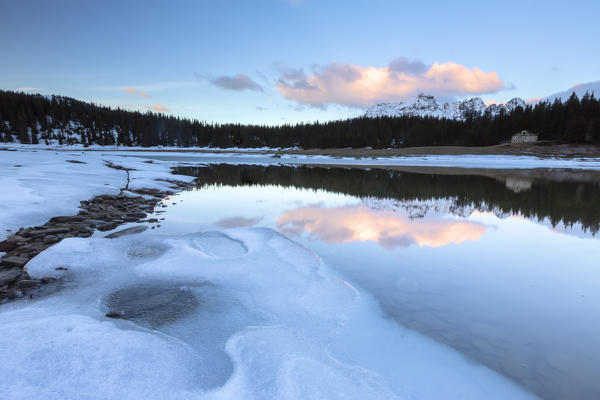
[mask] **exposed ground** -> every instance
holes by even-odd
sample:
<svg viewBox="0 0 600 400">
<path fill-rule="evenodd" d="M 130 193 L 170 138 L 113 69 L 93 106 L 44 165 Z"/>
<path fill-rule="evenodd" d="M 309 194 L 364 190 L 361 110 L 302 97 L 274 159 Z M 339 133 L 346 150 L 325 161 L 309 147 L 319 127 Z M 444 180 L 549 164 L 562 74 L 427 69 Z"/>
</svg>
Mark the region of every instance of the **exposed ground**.
<svg viewBox="0 0 600 400">
<path fill-rule="evenodd" d="M 540 143 L 536 144 L 504 144 L 480 147 L 454 146 L 438 146 L 412 147 L 393 149 L 349 148 L 311 149 L 285 150 L 242 149 L 172 148 L 113 147 L 99 148 L 79 148 L 75 150 L 90 151 L 115 151 L 142 152 L 189 153 L 228 153 L 239 152 L 257 154 L 294 154 L 317 155 L 328 155 L 336 157 L 385 157 L 423 155 L 514 155 L 534 156 L 545 158 L 600 158 L 600 145 L 586 144 L 559 144 Z M 0 150 L 9 150 L 9 148 L 4 148 L 0 146 Z"/>
<path fill-rule="evenodd" d="M 318 155 L 328 155 L 342 157 L 385 157 L 421 155 L 522 155 L 549 158 L 559 157 L 564 158 L 600 157 L 600 145 L 550 145 L 538 144 L 534 145 L 522 144 L 503 144 L 493 146 L 479 147 L 446 146 L 413 147 L 394 149 L 375 149 L 361 148 L 357 149 L 349 148 L 325 149 L 290 150 L 283 151 L 282 153 L 295 154 Z"/>
</svg>

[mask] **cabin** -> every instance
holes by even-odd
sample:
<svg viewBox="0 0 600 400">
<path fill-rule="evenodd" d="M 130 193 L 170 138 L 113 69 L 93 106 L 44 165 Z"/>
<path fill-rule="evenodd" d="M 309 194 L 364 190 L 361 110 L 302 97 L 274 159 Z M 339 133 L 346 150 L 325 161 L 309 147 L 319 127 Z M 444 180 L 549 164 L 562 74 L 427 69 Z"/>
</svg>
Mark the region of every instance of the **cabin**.
<svg viewBox="0 0 600 400">
<path fill-rule="evenodd" d="M 534 143 L 538 141 L 538 135 L 534 133 L 530 132 L 526 130 L 523 130 L 511 136 L 511 144 L 530 143 Z"/>
</svg>

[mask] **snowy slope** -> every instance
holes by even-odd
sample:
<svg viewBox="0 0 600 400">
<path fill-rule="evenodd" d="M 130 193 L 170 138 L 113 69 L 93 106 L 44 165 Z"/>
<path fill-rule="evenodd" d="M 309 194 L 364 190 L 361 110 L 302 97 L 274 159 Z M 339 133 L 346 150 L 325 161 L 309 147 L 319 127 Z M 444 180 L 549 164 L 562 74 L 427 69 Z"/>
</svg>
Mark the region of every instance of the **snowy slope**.
<svg viewBox="0 0 600 400">
<path fill-rule="evenodd" d="M 587 93 L 594 93 L 596 97 L 600 96 L 600 81 L 596 81 L 576 85 L 572 87 L 565 91 L 559 92 L 546 97 L 541 100 L 553 102 L 554 100 L 559 99 L 564 102 L 574 93 L 580 98 Z"/>
<path fill-rule="evenodd" d="M 478 97 L 468 99 L 454 102 L 440 104 L 433 96 L 419 93 L 415 99 L 406 102 L 392 103 L 379 103 L 366 110 L 364 116 L 369 118 L 410 116 L 417 117 L 427 117 L 463 120 L 470 116 L 481 116 L 488 112 L 493 117 L 497 116 L 502 111 L 509 113 L 518 107 L 525 107 L 525 102 L 521 99 L 515 98 L 504 104 L 495 104 L 488 106 Z"/>
</svg>

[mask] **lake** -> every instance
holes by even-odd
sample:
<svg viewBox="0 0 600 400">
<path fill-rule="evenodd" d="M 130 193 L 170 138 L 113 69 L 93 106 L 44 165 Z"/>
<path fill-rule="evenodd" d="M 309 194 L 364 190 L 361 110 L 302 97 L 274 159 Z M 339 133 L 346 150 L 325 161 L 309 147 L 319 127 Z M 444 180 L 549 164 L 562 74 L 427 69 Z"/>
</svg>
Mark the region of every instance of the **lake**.
<svg viewBox="0 0 600 400">
<path fill-rule="evenodd" d="M 600 348 L 597 344 L 600 336 L 600 242 L 597 237 L 600 224 L 600 180 L 594 171 L 542 170 L 501 171 L 405 167 L 371 169 L 306 166 L 208 164 L 200 167 L 187 166 L 176 168 L 175 173 L 196 176 L 196 188 L 176 195 L 166 201 L 161 226 L 156 235 L 178 235 L 207 230 L 242 227 L 267 227 L 275 230 L 318 254 L 324 262 L 359 291 L 367 291 L 377 300 L 386 318 L 453 348 L 473 362 L 487 366 L 545 399 L 583 399 L 600 398 Z"/>
</svg>

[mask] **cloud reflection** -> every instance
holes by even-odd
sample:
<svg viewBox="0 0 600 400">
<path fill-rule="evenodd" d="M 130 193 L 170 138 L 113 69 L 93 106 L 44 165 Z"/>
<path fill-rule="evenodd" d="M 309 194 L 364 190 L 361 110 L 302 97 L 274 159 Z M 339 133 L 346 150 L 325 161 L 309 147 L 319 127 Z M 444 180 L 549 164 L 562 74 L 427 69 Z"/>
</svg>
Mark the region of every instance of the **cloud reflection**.
<svg viewBox="0 0 600 400">
<path fill-rule="evenodd" d="M 316 206 L 303 207 L 284 212 L 277 220 L 278 228 L 285 234 L 298 236 L 305 232 L 312 238 L 322 240 L 328 243 L 339 243 L 357 241 L 374 241 L 387 250 L 418 244 L 420 246 L 439 247 L 453 243 L 459 244 L 467 240 L 478 240 L 487 230 L 486 226 L 477 222 L 455 220 L 432 216 L 416 219 L 410 219 L 406 213 L 388 210 L 374 210 L 362 205 L 331 208 Z"/>
<path fill-rule="evenodd" d="M 249 218 L 238 216 L 237 217 L 225 218 L 220 220 L 216 222 L 216 226 L 217 225 L 223 228 L 246 227 L 250 227 L 254 226 L 260 222 L 264 218 L 262 217 Z"/>
</svg>

